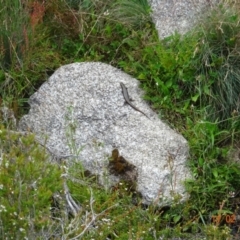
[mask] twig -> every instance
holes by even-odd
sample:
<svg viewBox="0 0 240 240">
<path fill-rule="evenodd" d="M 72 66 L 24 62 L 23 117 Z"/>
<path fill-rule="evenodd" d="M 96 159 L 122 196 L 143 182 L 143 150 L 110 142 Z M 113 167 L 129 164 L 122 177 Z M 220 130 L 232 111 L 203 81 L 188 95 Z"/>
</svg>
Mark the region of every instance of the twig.
<svg viewBox="0 0 240 240">
<path fill-rule="evenodd" d="M 69 189 L 66 183 L 66 180 L 64 183 L 64 190 L 66 201 L 74 217 L 76 217 L 79 212 L 80 212 L 81 208 L 74 200 L 71 195 L 69 191 Z"/>
<path fill-rule="evenodd" d="M 91 219 L 86 225 L 83 231 L 78 235 L 68 240 L 74 240 L 81 239 L 86 232 L 97 219 L 98 217 L 102 215 L 107 211 L 118 205 L 119 204 L 116 204 L 104 210 L 100 213 L 99 214 L 95 214 L 93 207 L 94 201 L 92 191 L 90 188 L 91 192 L 90 202 L 91 214 Z M 87 219 L 88 215 L 87 217 L 86 215 L 86 221 Z"/>
</svg>

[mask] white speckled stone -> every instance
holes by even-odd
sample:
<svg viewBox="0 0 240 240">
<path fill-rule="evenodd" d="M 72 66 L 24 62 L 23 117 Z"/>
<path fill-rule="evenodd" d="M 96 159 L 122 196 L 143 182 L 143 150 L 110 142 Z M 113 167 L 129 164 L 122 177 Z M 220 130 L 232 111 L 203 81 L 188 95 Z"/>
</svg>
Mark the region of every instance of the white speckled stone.
<svg viewBox="0 0 240 240">
<path fill-rule="evenodd" d="M 182 34 L 186 33 L 193 26 L 198 22 L 199 17 L 208 10 L 220 2 L 220 0 L 149 0 L 149 3 L 152 8 L 153 13 L 152 14 L 153 20 L 156 24 L 156 28 L 159 34 L 159 38 L 164 38 L 171 35 L 175 32 Z"/>
<path fill-rule="evenodd" d="M 102 185 L 109 186 L 120 179 L 108 173 L 107 168 L 109 158 L 113 149 L 117 148 L 125 159 L 136 167 L 138 173 L 137 184 L 137 190 L 142 193 L 144 203 L 156 202 L 160 205 L 170 204 L 172 200 L 172 192 L 181 195 L 183 200 L 187 198 L 182 182 L 190 175 L 186 163 L 188 155 L 188 145 L 186 140 L 159 119 L 157 115 L 142 98 L 142 90 L 138 88 L 139 83 L 136 79 L 109 65 L 96 62 L 89 62 L 85 63 L 75 63 L 63 66 L 56 71 L 40 88 L 36 93 L 32 95 L 29 101 L 31 108 L 28 114 L 22 117 L 19 124 L 19 129 L 25 131 L 29 130 L 35 133 L 39 142 L 47 147 L 55 155 L 64 158 L 70 163 L 74 158 L 82 162 L 83 166 L 94 174 L 99 174 Z M 124 83 L 127 87 L 130 95 L 134 100 L 133 104 L 147 114 L 150 119 L 124 103 L 120 82 Z"/>
</svg>

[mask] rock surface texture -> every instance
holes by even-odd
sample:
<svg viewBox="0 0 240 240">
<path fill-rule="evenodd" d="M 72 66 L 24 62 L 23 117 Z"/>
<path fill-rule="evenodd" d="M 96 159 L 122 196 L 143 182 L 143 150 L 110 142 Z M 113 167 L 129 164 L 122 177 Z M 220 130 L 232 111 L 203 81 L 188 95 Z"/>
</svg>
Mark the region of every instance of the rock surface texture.
<svg viewBox="0 0 240 240">
<path fill-rule="evenodd" d="M 194 26 L 202 15 L 204 13 L 209 9 L 220 2 L 220 0 L 149 0 L 149 3 L 152 9 L 152 16 L 154 23 L 155 21 L 156 28 L 161 39 L 171 35 L 176 31 L 182 34 L 186 33 L 192 26 Z"/>
<path fill-rule="evenodd" d="M 108 168 L 109 162 L 113 149 L 118 149 L 120 154 L 136 171 L 137 190 L 142 194 L 143 202 L 147 204 L 154 201 L 160 205 L 170 203 L 174 193 L 180 195 L 183 200 L 187 197 L 182 182 L 190 175 L 186 165 L 188 154 L 188 142 L 159 119 L 156 113 L 152 111 L 148 105 L 142 98 L 142 92 L 139 88 L 137 80 L 109 65 L 96 62 L 89 63 L 75 63 L 63 66 L 56 71 L 40 88 L 36 93 L 31 96 L 29 103 L 31 108 L 28 114 L 22 117 L 19 123 L 19 130 L 35 132 L 38 141 L 57 157 L 65 159 L 69 163 L 75 160 L 81 161 L 84 167 L 94 174 L 98 174 L 101 184 L 107 187 L 120 180 L 120 175 L 111 173 Z M 148 118 L 125 103 L 121 89 L 120 82 L 124 83 L 135 106 L 145 113 Z"/>
</svg>

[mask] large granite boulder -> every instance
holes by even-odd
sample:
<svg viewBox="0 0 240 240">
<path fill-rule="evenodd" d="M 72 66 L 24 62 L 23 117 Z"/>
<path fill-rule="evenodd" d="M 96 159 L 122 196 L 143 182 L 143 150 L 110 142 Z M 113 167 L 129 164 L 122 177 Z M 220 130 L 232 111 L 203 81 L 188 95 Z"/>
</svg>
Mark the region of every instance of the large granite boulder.
<svg viewBox="0 0 240 240">
<path fill-rule="evenodd" d="M 63 66 L 59 69 L 41 86 L 39 90 L 30 97 L 29 102 L 31 108 L 28 114 L 22 117 L 19 123 L 19 130 L 34 132 L 39 142 L 43 145 L 54 155 L 64 159 L 69 163 L 75 160 L 81 161 L 82 165 L 93 174 L 98 174 L 100 183 L 108 187 L 121 179 L 121 175 L 126 174 L 131 180 L 136 181 L 136 187 L 143 197 L 143 203 L 149 204 L 153 201 L 159 205 L 170 204 L 174 196 L 178 195 L 183 201 L 187 196 L 182 182 L 190 176 L 186 163 L 188 155 L 188 145 L 185 139 L 160 120 L 158 116 L 142 98 L 143 92 L 138 86 L 140 82 L 121 71 L 109 65 L 97 62 L 89 62 L 87 63 L 75 63 Z M 115 171 L 109 171 L 109 158 L 117 148 L 120 155 L 115 159 L 117 164 L 121 164 L 121 160 L 125 159 L 128 164 L 122 165 L 127 167 L 125 174 L 124 169 Z M 135 106 L 148 116 L 146 116 L 125 103 L 120 83 L 124 83 Z"/>
</svg>

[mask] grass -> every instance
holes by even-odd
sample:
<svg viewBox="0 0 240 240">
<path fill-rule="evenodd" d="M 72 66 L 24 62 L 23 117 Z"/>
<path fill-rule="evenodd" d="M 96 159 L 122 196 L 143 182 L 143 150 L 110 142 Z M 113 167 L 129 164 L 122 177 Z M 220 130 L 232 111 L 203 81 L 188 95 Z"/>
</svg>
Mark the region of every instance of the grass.
<svg viewBox="0 0 240 240">
<path fill-rule="evenodd" d="M 102 61 L 122 69 L 141 81 L 141 85 L 145 92 L 145 98 L 158 115 L 185 136 L 190 146 L 189 166 L 195 179 L 184 182 L 190 197 L 185 203 L 179 204 L 177 200 L 170 208 L 160 209 L 154 205 L 142 206 L 140 197 L 130 190 L 127 182 L 121 182 L 112 189 L 104 190 L 97 185 L 95 176 L 88 177 L 79 162 L 72 166 L 56 165 L 51 163 L 45 149 L 37 144 L 33 136 L 27 136 L 16 133 L 14 119 L 3 114 L 0 117 L 0 238 L 28 239 L 107 239 L 152 239 L 180 237 L 192 239 L 192 234 L 197 235 L 199 239 L 230 239 L 231 234 L 238 232 L 238 224 L 233 218 L 238 215 L 238 201 L 240 166 L 230 158 L 229 152 L 239 143 L 239 47 L 239 19 L 240 15 L 238 1 L 224 1 L 200 22 L 198 26 L 184 36 L 176 34 L 160 41 L 150 17 L 150 9 L 145 0 L 124 1 L 78 0 L 59 1 L 51 0 L 46 2 L 30 0 L 23 2 L 15 0 L 11 3 L 4 3 L 1 8 L 0 63 L 0 103 L 2 107 L 8 107 L 18 120 L 28 109 L 26 100 L 48 77 L 59 66 L 76 61 Z M 81 210 L 77 216 L 67 212 L 64 197 L 64 182 L 68 186 L 74 202 L 81 205 Z M 69 144 L 73 152 L 77 155 L 77 149 L 72 138 L 73 124 L 68 132 Z M 57 201 L 53 204 L 56 195 Z"/>
</svg>

